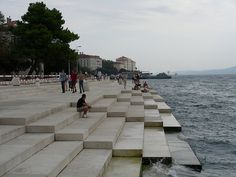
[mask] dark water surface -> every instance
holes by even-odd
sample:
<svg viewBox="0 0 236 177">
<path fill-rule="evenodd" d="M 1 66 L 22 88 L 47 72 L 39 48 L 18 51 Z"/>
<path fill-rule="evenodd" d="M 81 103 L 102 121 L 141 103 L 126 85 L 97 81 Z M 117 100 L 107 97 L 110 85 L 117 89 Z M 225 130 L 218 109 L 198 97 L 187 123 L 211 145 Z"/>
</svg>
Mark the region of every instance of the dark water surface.
<svg viewBox="0 0 236 177">
<path fill-rule="evenodd" d="M 221 76 L 177 76 L 169 80 L 148 80 L 149 84 L 153 86 L 165 100 L 169 106 L 173 109 L 173 114 L 182 126 L 182 130 L 192 148 L 203 165 L 203 169 L 201 173 L 196 172 L 184 167 L 175 165 L 168 167 L 161 164 L 156 164 L 149 169 L 144 171 L 144 177 L 152 177 L 163 174 L 159 176 L 178 177 L 236 177 L 236 75 Z"/>
</svg>

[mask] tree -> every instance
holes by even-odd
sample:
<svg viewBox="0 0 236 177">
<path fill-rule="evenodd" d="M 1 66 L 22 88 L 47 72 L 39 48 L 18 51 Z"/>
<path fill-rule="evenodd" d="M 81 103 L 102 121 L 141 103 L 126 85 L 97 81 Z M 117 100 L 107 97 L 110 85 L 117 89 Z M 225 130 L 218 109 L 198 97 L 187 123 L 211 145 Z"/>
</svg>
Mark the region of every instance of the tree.
<svg viewBox="0 0 236 177">
<path fill-rule="evenodd" d="M 99 70 L 103 73 L 105 73 L 109 75 L 113 74 L 117 74 L 118 72 L 116 68 L 114 66 L 114 62 L 110 60 L 103 60 L 102 63 L 102 68 L 99 68 Z"/>
<path fill-rule="evenodd" d="M 16 28 L 13 31 L 13 33 L 16 37 L 16 45 L 15 50 L 17 54 L 23 58 L 27 58 L 30 59 L 30 64 L 31 68 L 28 74 L 32 74 L 33 71 L 39 72 L 38 67 L 40 63 L 45 63 L 45 68 L 54 68 L 56 69 L 52 71 L 55 71 L 66 67 L 68 65 L 62 66 L 70 59 L 75 59 L 76 52 L 70 48 L 69 43 L 80 38 L 78 35 L 70 31 L 67 27 L 65 30 L 63 26 L 65 22 L 63 19 L 61 12 L 54 8 L 52 9 L 47 8 L 43 2 L 37 2 L 35 3 L 30 3 L 28 10 L 22 17 L 22 21 L 19 21 Z M 47 69 L 47 73 L 49 70 Z"/>
</svg>

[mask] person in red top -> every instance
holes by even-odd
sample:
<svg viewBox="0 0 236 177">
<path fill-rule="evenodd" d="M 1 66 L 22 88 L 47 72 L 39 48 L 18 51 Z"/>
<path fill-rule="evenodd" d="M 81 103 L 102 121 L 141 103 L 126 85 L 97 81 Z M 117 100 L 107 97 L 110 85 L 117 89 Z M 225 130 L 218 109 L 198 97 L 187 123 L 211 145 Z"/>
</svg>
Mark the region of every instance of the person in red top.
<svg viewBox="0 0 236 177">
<path fill-rule="evenodd" d="M 74 93 L 78 90 L 76 88 L 77 78 L 77 74 L 75 70 L 73 70 L 71 74 L 72 90 L 72 93 Z"/>
</svg>

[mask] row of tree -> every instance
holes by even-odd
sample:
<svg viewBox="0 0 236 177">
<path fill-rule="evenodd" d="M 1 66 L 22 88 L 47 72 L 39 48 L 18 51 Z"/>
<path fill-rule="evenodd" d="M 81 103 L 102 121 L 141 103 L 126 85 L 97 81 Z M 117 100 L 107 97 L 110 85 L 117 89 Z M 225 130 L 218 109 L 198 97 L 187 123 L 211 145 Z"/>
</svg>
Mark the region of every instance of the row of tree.
<svg viewBox="0 0 236 177">
<path fill-rule="evenodd" d="M 0 73 L 5 74 L 13 72 L 18 72 L 30 68 L 28 75 L 34 72 L 39 73 L 39 67 L 40 63 L 44 63 L 45 68 L 43 73 L 47 74 L 51 72 L 51 71 L 58 72 L 65 68 L 68 64 L 68 60 L 73 62 L 77 59 L 78 55 L 76 51 L 71 49 L 69 43 L 78 39 L 79 39 L 79 36 L 63 26 L 65 22 L 62 16 L 61 12 L 56 9 L 51 9 L 47 8 L 43 2 L 38 2 L 29 4 L 28 11 L 20 18 L 22 19 L 16 23 L 18 24 L 14 27 L 5 25 L 5 20 L 4 16 L 0 11 Z"/>
</svg>

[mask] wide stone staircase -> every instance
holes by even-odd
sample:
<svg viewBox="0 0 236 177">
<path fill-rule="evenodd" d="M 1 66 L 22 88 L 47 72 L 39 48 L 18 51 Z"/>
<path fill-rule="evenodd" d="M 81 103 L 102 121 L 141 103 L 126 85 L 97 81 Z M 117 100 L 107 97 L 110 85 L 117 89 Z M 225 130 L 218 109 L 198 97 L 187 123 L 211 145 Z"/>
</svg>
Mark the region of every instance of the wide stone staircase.
<svg viewBox="0 0 236 177">
<path fill-rule="evenodd" d="M 149 164 L 160 160 L 164 163 L 175 163 L 193 167 L 202 168 L 198 160 L 188 144 L 183 140 L 179 139 L 181 129 L 180 125 L 171 112 L 170 108 L 158 94 L 154 89 L 147 93 L 143 93 L 140 91 L 115 89 L 117 90 L 110 92 L 111 88 L 107 88 L 107 90 L 96 95 L 88 96 L 89 103 L 92 104 L 92 109 L 87 118 L 81 118 L 79 113 L 76 112 L 75 105 L 76 98 L 72 102 L 68 102 L 69 99 L 65 97 L 62 102 L 57 102 L 63 98 L 54 97 L 54 101 L 48 102 L 43 102 L 43 98 L 34 97 L 37 101 L 29 103 L 20 98 L 22 106 L 5 106 L 6 110 L 0 109 L 0 176 L 7 177 L 103 177 L 137 177 L 141 175 L 142 164 Z"/>
</svg>

